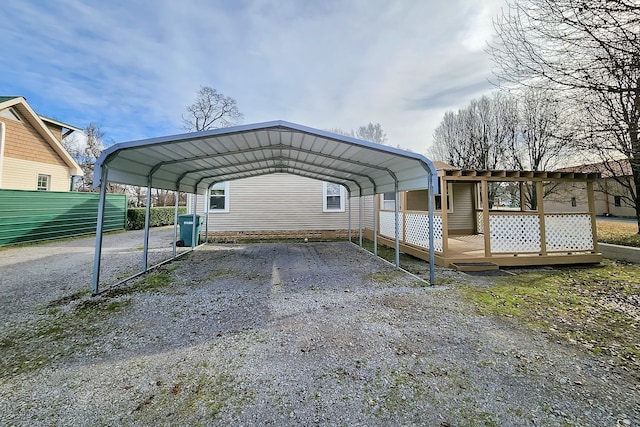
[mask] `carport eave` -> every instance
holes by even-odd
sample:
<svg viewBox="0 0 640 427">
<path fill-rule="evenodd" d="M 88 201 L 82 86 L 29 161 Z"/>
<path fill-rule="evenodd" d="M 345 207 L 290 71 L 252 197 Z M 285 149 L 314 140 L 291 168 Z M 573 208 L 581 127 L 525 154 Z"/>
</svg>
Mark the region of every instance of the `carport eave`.
<svg viewBox="0 0 640 427">
<path fill-rule="evenodd" d="M 379 144 L 283 121 L 279 120 L 268 122 L 238 126 L 170 136 L 120 143 L 107 148 L 96 162 L 94 174 L 94 187 L 100 185 L 101 168 L 105 165 L 107 166 L 118 158 L 118 154 L 131 150 L 147 147 L 151 150 L 163 145 L 193 141 L 224 136 L 242 135 L 242 139 L 247 145 L 251 145 L 247 139 L 247 132 L 265 132 L 269 140 L 265 146 L 251 148 L 247 151 L 258 151 L 274 149 L 289 149 L 330 159 L 337 159 L 331 155 L 284 144 L 274 144 L 271 140 L 270 131 L 300 133 L 304 134 L 300 142 L 304 142 L 304 136 L 311 136 L 315 139 L 319 138 L 339 144 L 345 144 L 367 154 L 378 153 L 385 157 L 375 162 L 371 162 L 365 165 L 369 167 L 384 168 L 379 165 L 394 158 L 402 158 L 417 163 L 406 169 L 411 169 L 418 166 L 426 172 L 432 180 L 437 180 L 437 175 L 435 167 L 431 161 L 422 155 L 392 147 Z M 166 164 L 185 160 L 174 157 L 162 163 Z M 126 173 L 122 170 L 119 182 L 126 183 Z M 205 159 L 211 157 L 211 155 L 203 155 L 198 158 Z M 145 164 L 145 168 L 152 168 L 158 164 L 151 165 Z M 117 173 L 118 168 L 114 168 L 113 173 Z M 175 190 L 177 187 L 164 189 Z M 219 156 L 225 153 L 214 153 Z M 404 186 L 399 182 L 400 188 Z M 424 187 L 429 187 L 425 182 Z M 391 171 L 392 175 L 397 171 Z M 415 180 L 416 176 L 409 180 Z"/>
</svg>

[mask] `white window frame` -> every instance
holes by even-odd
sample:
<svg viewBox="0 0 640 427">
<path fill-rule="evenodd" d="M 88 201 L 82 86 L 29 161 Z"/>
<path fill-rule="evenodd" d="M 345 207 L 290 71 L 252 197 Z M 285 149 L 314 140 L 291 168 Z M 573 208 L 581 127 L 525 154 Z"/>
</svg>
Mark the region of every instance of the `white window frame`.
<svg viewBox="0 0 640 427">
<path fill-rule="evenodd" d="M 395 192 L 386 192 L 381 194 L 380 195 L 380 202 L 381 210 L 391 211 L 395 211 L 395 203 L 396 201 Z M 385 199 L 385 194 L 392 194 L 394 198 L 392 199 Z"/>
<path fill-rule="evenodd" d="M 40 172 L 37 176 L 36 186 L 36 190 L 39 191 L 49 191 L 51 187 L 51 175 L 45 174 L 40 174 Z M 45 179 L 46 180 L 46 184 L 44 188 L 40 186 L 40 181 L 41 177 Z"/>
<path fill-rule="evenodd" d="M 227 181 L 222 183 L 215 183 L 218 184 L 224 184 L 224 203 L 225 209 L 210 209 L 211 187 L 207 192 L 206 205 L 206 209 L 207 213 L 229 213 L 229 182 Z"/>
<path fill-rule="evenodd" d="M 323 182 L 323 212 L 331 213 L 340 212 L 345 212 L 345 196 L 346 192 L 344 186 L 339 185 L 340 191 L 340 209 L 332 208 L 327 208 L 327 196 L 328 198 L 327 189 L 327 184 L 332 184 L 334 183 Z"/>
</svg>

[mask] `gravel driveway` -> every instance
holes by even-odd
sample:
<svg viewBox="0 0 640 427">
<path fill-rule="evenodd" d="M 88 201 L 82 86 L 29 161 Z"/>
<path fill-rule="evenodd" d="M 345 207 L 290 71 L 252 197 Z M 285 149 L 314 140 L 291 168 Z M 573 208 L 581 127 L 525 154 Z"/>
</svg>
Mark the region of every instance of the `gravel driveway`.
<svg viewBox="0 0 640 427">
<path fill-rule="evenodd" d="M 566 426 L 611 426 L 640 425 L 640 391 L 636 375 L 618 369 L 606 359 L 551 340 L 544 334 L 498 319 L 477 315 L 473 307 L 459 298 L 459 283 L 490 287 L 490 280 L 442 270 L 437 273 L 447 285 L 432 288 L 348 243 L 268 243 L 205 246 L 150 275 L 147 279 L 92 298 L 88 295 L 94 239 L 76 239 L 0 251 L 0 302 L 2 331 L 0 335 L 0 425 L 285 425 Z M 121 233 L 107 236 L 103 277 L 106 282 L 136 270 L 140 256 L 141 234 Z M 167 256 L 173 230 L 152 230 L 153 257 Z"/>
</svg>

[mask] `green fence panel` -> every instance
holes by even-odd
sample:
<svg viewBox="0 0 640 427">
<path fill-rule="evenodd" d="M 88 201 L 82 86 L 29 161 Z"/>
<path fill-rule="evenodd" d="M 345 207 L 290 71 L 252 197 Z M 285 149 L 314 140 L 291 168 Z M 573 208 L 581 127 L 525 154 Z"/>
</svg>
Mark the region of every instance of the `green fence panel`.
<svg viewBox="0 0 640 427">
<path fill-rule="evenodd" d="M 0 190 L 0 246 L 95 233 L 96 229 L 99 194 L 92 193 L 8 190 Z M 104 225 L 104 231 L 122 230 L 126 227 L 127 211 L 127 196 L 120 194 L 107 194 L 105 206 Z"/>
</svg>

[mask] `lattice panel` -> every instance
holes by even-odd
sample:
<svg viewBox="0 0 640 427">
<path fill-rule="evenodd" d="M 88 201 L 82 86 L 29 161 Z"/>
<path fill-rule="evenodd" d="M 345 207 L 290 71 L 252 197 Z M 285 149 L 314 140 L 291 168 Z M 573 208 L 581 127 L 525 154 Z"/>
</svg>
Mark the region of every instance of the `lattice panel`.
<svg viewBox="0 0 640 427">
<path fill-rule="evenodd" d="M 476 213 L 477 233 L 482 234 L 484 233 L 484 215 L 483 211 L 477 211 Z"/>
<path fill-rule="evenodd" d="M 406 216 L 405 242 L 428 249 L 429 249 L 429 221 L 428 214 L 420 214 L 408 213 Z M 434 215 L 434 251 L 442 252 L 442 217 Z"/>
<path fill-rule="evenodd" d="M 534 215 L 490 215 L 489 221 L 490 225 L 490 237 L 491 251 L 494 253 L 512 253 L 541 252 L 541 247 L 539 216 Z"/>
<path fill-rule="evenodd" d="M 390 212 L 380 211 L 380 228 L 379 233 L 383 236 L 395 239 L 395 212 Z M 398 217 L 399 223 L 399 240 L 404 240 L 403 231 L 403 215 L 399 213 Z"/>
<path fill-rule="evenodd" d="M 565 251 L 569 252 L 576 251 L 592 251 L 594 246 L 591 221 L 590 215 L 586 214 L 564 215 L 545 215 L 545 231 L 547 251 Z"/>
</svg>

